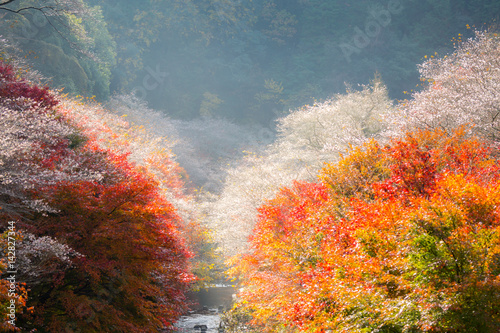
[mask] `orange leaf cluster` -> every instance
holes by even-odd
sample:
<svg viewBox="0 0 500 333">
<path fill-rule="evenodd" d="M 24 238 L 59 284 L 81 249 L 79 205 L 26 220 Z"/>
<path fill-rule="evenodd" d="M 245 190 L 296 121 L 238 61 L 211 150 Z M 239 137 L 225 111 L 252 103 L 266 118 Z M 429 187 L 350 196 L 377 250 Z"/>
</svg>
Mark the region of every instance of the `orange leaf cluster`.
<svg viewBox="0 0 500 333">
<path fill-rule="evenodd" d="M 461 129 L 450 135 L 438 130 L 411 133 L 381 148 L 375 141 L 353 150 L 337 164 L 327 165 L 321 172 L 318 183 L 295 182 L 291 188 L 286 188 L 260 208 L 259 220 L 251 238 L 251 251 L 241 259 L 234 271 L 242 283 L 238 306 L 253 316 L 252 324 L 266 332 L 286 331 L 291 332 L 497 332 L 500 328 L 500 166 L 490 150 L 478 140 L 466 137 Z"/>
</svg>

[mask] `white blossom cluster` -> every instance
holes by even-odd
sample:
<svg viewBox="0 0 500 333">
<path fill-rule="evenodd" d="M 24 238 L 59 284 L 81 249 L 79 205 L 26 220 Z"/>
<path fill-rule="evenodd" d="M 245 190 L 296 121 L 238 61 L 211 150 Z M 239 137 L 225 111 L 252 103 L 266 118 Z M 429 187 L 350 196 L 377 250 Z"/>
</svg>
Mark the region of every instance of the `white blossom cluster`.
<svg viewBox="0 0 500 333">
<path fill-rule="evenodd" d="M 309 165 L 315 162 L 330 161 L 332 157 L 336 158 L 339 153 L 343 153 L 351 146 L 361 145 L 371 138 L 382 139 L 380 133 L 384 128 L 383 117 L 392 111 L 393 103 L 388 97 L 386 88 L 377 77 L 370 86 L 363 86 L 362 91 L 350 90 L 344 95 L 339 95 L 332 99 L 322 103 L 304 107 L 279 120 L 278 129 L 280 138 L 272 148 L 281 155 L 285 152 L 291 153 L 288 159 L 304 161 Z"/>
<path fill-rule="evenodd" d="M 40 170 L 35 162 L 35 158 L 40 158 L 35 153 L 35 146 L 46 145 L 55 145 L 60 138 L 57 134 L 67 135 L 71 133 L 71 129 L 55 119 L 35 112 L 31 109 L 20 110 L 16 110 L 1 105 L 3 101 L 0 102 L 0 194 L 18 198 L 23 198 L 22 192 L 36 183 L 43 184 L 52 178 L 53 175 L 47 175 L 47 170 Z M 4 209 L 9 209 L 9 204 L 0 199 L 0 206 Z"/>
<path fill-rule="evenodd" d="M 426 82 L 426 87 L 422 90 L 413 94 L 411 100 L 402 102 L 398 108 L 398 112 L 386 119 L 390 129 L 387 135 L 394 136 L 413 128 L 442 129 L 451 131 L 461 126 L 470 127 L 476 133 L 496 143 L 500 140 L 500 35 L 496 33 L 477 30 L 475 38 L 461 42 L 453 54 L 439 58 L 432 57 L 419 66 L 422 81 Z"/>
<path fill-rule="evenodd" d="M 63 244 L 48 236 L 38 237 L 29 233 L 22 233 L 21 240 L 17 245 L 16 258 L 17 271 L 21 280 L 32 285 L 43 282 L 44 278 L 50 278 L 50 274 L 63 271 L 72 267 L 72 259 L 83 255 L 71 249 L 68 245 Z"/>
<path fill-rule="evenodd" d="M 112 112 L 100 105 L 86 101 L 63 99 L 61 110 L 70 120 L 73 126 L 81 129 L 84 134 L 92 139 L 97 145 L 103 149 L 108 149 L 117 153 L 124 154 L 129 154 L 128 159 L 132 162 L 141 165 L 145 165 L 149 157 L 157 152 L 169 152 L 173 144 L 168 138 L 159 136 L 149 132 L 142 124 L 138 125 L 129 121 L 126 112 L 119 116 L 117 111 Z M 140 112 L 145 112 L 148 108 L 140 109 Z M 126 109 L 123 111 L 131 111 Z"/>
<path fill-rule="evenodd" d="M 51 211 L 50 207 L 40 201 L 27 200 L 25 196 L 25 190 L 49 185 L 62 181 L 85 179 L 99 180 L 103 176 L 99 167 L 86 167 L 89 156 L 71 151 L 68 147 L 72 140 L 80 136 L 77 130 L 63 119 L 56 109 L 52 110 L 39 105 L 28 98 L 11 98 L 5 96 L 0 99 L 0 207 L 4 212 L 19 213 L 24 210 Z M 0 87 L 8 89 L 12 84 L 14 86 L 20 82 L 8 82 L 0 79 Z M 12 61 L 11 66 L 16 73 L 21 70 L 16 61 Z M 0 50 L 6 50 L 6 57 L 10 55 L 8 45 L 0 45 Z M 34 84 L 26 78 L 20 84 L 29 85 Z M 28 70 L 27 77 L 37 78 L 37 75 L 30 75 Z M 47 162 L 51 165 L 43 165 Z"/>
<path fill-rule="evenodd" d="M 59 119 L 55 114 L 42 113 L 32 108 L 27 108 L 20 110 L 1 105 L 6 100 L 1 100 L 0 105 L 0 193 L 3 198 L 16 198 L 14 206 L 11 200 L 0 199 L 0 206 L 5 211 L 28 208 L 44 211 L 49 210 L 48 206 L 39 202 L 25 201 L 23 193 L 26 189 L 50 185 L 62 181 L 82 179 L 89 179 L 98 180 L 102 178 L 101 172 L 96 168 L 84 168 L 86 156 L 69 152 L 62 154 L 58 151 L 60 143 L 67 142 L 70 137 L 77 135 L 75 129 Z M 57 155 L 56 167 L 45 167 L 39 162 L 50 159 Z M 25 205 L 20 204 L 23 201 Z"/>
</svg>

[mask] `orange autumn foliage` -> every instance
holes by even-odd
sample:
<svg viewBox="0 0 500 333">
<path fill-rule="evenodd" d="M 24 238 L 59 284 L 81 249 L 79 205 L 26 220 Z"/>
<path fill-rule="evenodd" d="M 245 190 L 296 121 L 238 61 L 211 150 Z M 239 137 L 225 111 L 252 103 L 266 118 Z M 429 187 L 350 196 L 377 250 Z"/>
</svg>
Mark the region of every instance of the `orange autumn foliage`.
<svg viewBox="0 0 500 333">
<path fill-rule="evenodd" d="M 412 133 L 383 147 L 374 142 L 353 150 L 337 164 L 327 165 L 321 173 L 319 183 L 296 182 L 291 188 L 286 188 L 260 208 L 259 221 L 251 238 L 251 250 L 235 268 L 235 273 L 241 280 L 243 288 L 237 306 L 253 316 L 252 324 L 266 332 L 498 332 L 500 325 L 500 168 L 490 149 L 476 139 L 467 137 L 464 130 L 449 135 L 441 131 L 423 131 Z"/>
</svg>

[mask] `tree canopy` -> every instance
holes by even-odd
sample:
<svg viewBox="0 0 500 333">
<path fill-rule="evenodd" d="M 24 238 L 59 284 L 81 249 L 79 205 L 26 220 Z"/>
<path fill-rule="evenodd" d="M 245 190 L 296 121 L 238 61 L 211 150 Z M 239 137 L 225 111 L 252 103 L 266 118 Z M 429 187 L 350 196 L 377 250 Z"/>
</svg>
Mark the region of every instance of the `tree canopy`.
<svg viewBox="0 0 500 333">
<path fill-rule="evenodd" d="M 480 28 L 492 24 L 500 14 L 500 6 L 493 0 L 475 1 L 473 6 L 467 1 L 441 1 L 387 0 L 346 2 L 340 1 L 308 0 L 281 1 L 277 0 L 227 1 L 222 0 L 182 1 L 175 0 L 147 1 L 72 0 L 68 1 L 47 2 L 47 6 L 58 6 L 64 8 L 56 18 L 49 12 L 43 15 L 35 11 L 23 11 L 24 18 L 7 11 L 2 14 L 2 34 L 21 44 L 24 53 L 43 74 L 53 78 L 55 86 L 64 87 L 65 92 L 95 97 L 103 102 L 113 93 L 125 94 L 132 93 L 148 102 L 150 106 L 174 118 L 189 119 L 208 114 L 242 123 L 258 123 L 267 127 L 284 112 L 318 100 L 324 100 L 344 91 L 344 84 L 367 84 L 375 72 L 380 73 L 392 99 L 404 98 L 403 91 L 413 90 L 419 75 L 415 66 L 425 56 L 438 52 L 441 56 L 453 50 L 452 36 L 458 33 L 467 38 L 473 34 L 467 26 Z M 35 5 L 36 1 L 18 0 L 4 6 L 14 9 Z"/>
</svg>

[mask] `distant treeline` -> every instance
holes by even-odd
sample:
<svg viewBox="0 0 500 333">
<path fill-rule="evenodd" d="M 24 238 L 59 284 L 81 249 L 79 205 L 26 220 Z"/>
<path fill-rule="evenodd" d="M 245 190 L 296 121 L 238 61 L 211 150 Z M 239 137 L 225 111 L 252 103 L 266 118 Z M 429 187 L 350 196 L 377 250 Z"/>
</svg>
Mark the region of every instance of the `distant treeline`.
<svg viewBox="0 0 500 333">
<path fill-rule="evenodd" d="M 113 93 L 132 93 L 146 100 L 150 106 L 176 118 L 190 119 L 200 115 L 224 117 L 239 121 L 266 125 L 290 109 L 345 91 L 345 84 L 368 83 L 376 72 L 380 73 L 392 98 L 401 98 L 418 83 L 417 63 L 437 50 L 440 55 L 450 52 L 455 39 L 470 37 L 472 28 L 492 26 L 500 14 L 500 2 L 493 0 L 361 0 L 353 1 L 313 0 L 168 0 L 155 1 L 112 0 L 74 0 L 87 9 L 47 22 L 41 13 L 25 11 L 23 16 L 6 12 L 1 12 L 0 34 L 13 39 L 41 73 L 52 78 L 55 86 L 64 87 L 65 92 L 96 97 L 103 102 Z M 13 6 L 20 6 L 32 1 L 14 1 Z"/>
</svg>

